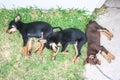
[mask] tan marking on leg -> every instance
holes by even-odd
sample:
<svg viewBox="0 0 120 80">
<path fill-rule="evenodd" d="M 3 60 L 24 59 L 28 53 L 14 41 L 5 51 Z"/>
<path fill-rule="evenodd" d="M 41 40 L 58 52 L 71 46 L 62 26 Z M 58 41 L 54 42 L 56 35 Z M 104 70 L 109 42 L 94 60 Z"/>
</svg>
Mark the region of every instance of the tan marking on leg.
<svg viewBox="0 0 120 80">
<path fill-rule="evenodd" d="M 104 58 L 109 62 L 107 63 L 111 63 L 111 60 L 107 54 L 103 51 L 101 53 Z"/>
<path fill-rule="evenodd" d="M 41 54 L 43 50 L 44 44 L 45 43 L 39 42 L 38 47 L 36 51 L 37 54 Z"/>
<path fill-rule="evenodd" d="M 32 45 L 32 39 L 31 37 L 28 41 L 27 45 L 28 47 L 28 53 L 31 49 Z"/>
<path fill-rule="evenodd" d="M 72 62 L 78 63 L 79 61 L 77 56 L 75 56 L 72 58 Z"/>
<path fill-rule="evenodd" d="M 28 52 L 28 48 L 29 47 L 25 46 L 23 48 L 24 51 L 23 56 L 26 56 Z"/>
<path fill-rule="evenodd" d="M 77 41 L 74 45 L 75 50 L 76 54 L 75 55 L 72 59 L 72 62 L 78 62 L 78 57 L 77 56 L 78 54 L 77 43 L 78 45 Z"/>
<path fill-rule="evenodd" d="M 52 60 L 55 60 L 56 58 L 56 53 L 54 52 L 53 51 Z"/>
<path fill-rule="evenodd" d="M 56 52 L 53 52 L 52 60 L 55 60 L 59 50 L 59 46 Z"/>
<path fill-rule="evenodd" d="M 98 53 L 101 53 L 103 51 L 99 50 Z"/>
<path fill-rule="evenodd" d="M 41 54 L 43 50 L 43 48 L 45 43 L 42 43 L 41 48 L 40 46 L 39 53 Z"/>
<path fill-rule="evenodd" d="M 98 63 L 97 64 L 101 65 L 101 62 L 98 58 Z"/>
<path fill-rule="evenodd" d="M 59 51 L 59 47 L 56 47 L 58 46 L 54 43 L 51 44 L 53 52 L 52 59 L 53 60 L 55 60 L 58 52 Z"/>
<path fill-rule="evenodd" d="M 104 32 L 112 37 L 113 37 L 113 34 L 110 32 L 106 30 L 99 29 L 98 31 L 103 32 Z"/>
<path fill-rule="evenodd" d="M 35 52 L 38 54 L 41 54 L 43 50 L 44 45 L 47 41 L 43 39 L 43 33 L 42 31 L 39 43 L 37 48 Z"/>
<path fill-rule="evenodd" d="M 58 46 L 54 43 L 50 43 L 50 46 L 52 46 L 52 49 L 55 53 L 57 51 L 56 47 Z"/>
<path fill-rule="evenodd" d="M 35 51 L 36 53 L 38 50 L 42 45 L 42 43 L 38 42 L 37 43 L 37 47 Z"/>
<path fill-rule="evenodd" d="M 104 32 L 100 32 L 103 34 L 104 34 L 110 41 L 112 37 L 106 33 Z"/>
<path fill-rule="evenodd" d="M 63 51 L 62 54 L 67 55 L 65 54 L 69 54 L 69 52 L 65 51 Z"/>
<path fill-rule="evenodd" d="M 115 56 L 113 54 L 109 53 L 107 54 L 110 59 L 114 60 L 115 58 Z"/>
<path fill-rule="evenodd" d="M 99 31 L 103 34 L 109 39 L 111 39 L 113 36 L 114 35 L 110 32 L 106 30 L 102 30 L 101 29 L 97 30 Z"/>
<path fill-rule="evenodd" d="M 110 32 L 106 30 L 103 31 L 110 36 L 112 39 L 113 35 L 111 32 Z"/>
</svg>

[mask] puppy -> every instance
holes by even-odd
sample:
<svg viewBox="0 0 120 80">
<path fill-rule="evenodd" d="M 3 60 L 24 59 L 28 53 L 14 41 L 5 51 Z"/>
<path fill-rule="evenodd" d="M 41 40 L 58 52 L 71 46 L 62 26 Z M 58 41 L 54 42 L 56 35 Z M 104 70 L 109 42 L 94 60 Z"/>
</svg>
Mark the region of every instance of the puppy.
<svg viewBox="0 0 120 80">
<path fill-rule="evenodd" d="M 23 49 L 24 51 L 23 56 L 24 56 L 28 55 L 31 51 L 31 48 L 32 44 L 31 46 L 32 40 L 32 38 L 40 38 L 44 40 L 42 41 L 44 42 L 39 44 L 43 46 L 41 48 L 40 45 L 37 51 L 39 53 L 41 53 L 42 50 L 44 45 L 42 44 L 45 42 L 44 39 L 46 39 L 46 40 L 50 37 L 53 32 L 53 29 L 58 28 L 60 27 L 55 27 L 53 28 L 49 23 L 42 21 L 38 21 L 27 23 L 22 22 L 21 19 L 20 15 L 17 15 L 9 24 L 9 26 L 6 32 L 10 34 L 16 31 L 17 29 L 19 31 L 22 36 L 23 42 Z"/>
<path fill-rule="evenodd" d="M 88 63 L 95 65 L 96 64 L 101 64 L 101 61 L 98 59 L 97 58 L 96 54 L 99 53 L 101 53 L 104 58 L 110 63 L 112 59 L 113 60 L 115 58 L 114 55 L 113 55 L 105 48 L 103 47 L 105 46 L 100 45 L 100 33 L 101 33 L 107 36 L 109 40 L 110 39 L 114 36 L 113 35 L 110 31 L 105 28 L 101 27 L 98 23 L 94 21 L 90 21 L 87 25 L 86 31 L 86 35 L 88 44 L 87 53 L 87 57 L 85 62 Z"/>
<path fill-rule="evenodd" d="M 62 30 L 58 32 L 54 32 L 50 38 L 49 39 L 47 43 L 46 47 L 53 50 L 53 55 L 52 60 L 55 60 L 56 58 L 56 56 L 58 52 L 60 45 L 61 43 L 62 48 L 61 52 L 65 53 L 64 54 L 69 52 L 65 50 L 68 45 L 69 44 L 73 44 L 75 49 L 76 53 L 72 60 L 74 62 L 76 62 L 78 58 L 81 54 L 81 49 L 83 45 L 84 45 L 86 41 L 86 37 L 84 33 L 81 31 L 77 29 L 73 28 L 67 28 L 69 29 Z"/>
</svg>

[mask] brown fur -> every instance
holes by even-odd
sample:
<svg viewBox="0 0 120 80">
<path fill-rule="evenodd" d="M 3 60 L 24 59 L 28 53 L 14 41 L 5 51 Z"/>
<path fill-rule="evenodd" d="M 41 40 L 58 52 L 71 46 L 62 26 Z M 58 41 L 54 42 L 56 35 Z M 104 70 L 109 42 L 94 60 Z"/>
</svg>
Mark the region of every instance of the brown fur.
<svg viewBox="0 0 120 80">
<path fill-rule="evenodd" d="M 101 46 L 100 41 L 100 33 L 101 33 L 105 34 L 110 40 L 113 36 L 111 32 L 110 34 L 110 31 L 105 28 L 101 27 L 98 23 L 94 21 L 90 21 L 87 25 L 86 34 L 88 45 L 87 57 L 85 62 L 88 63 L 96 65 L 94 64 L 100 64 L 100 60 L 98 59 L 97 58 L 96 54 L 100 52 L 105 59 L 110 63 L 112 58 L 113 59 L 114 59 L 114 55 L 111 54 L 112 57 L 109 56 L 109 54 L 108 50 L 103 47 L 105 46 Z M 89 56 L 93 55 L 92 56 L 92 57 Z"/>
</svg>

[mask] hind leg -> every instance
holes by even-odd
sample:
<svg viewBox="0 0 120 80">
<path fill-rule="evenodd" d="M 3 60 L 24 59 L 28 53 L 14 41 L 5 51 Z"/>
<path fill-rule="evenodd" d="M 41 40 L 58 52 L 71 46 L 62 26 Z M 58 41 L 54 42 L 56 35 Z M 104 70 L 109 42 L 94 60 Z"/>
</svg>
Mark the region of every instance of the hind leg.
<svg viewBox="0 0 120 80">
<path fill-rule="evenodd" d="M 98 52 L 96 53 L 101 53 L 101 54 L 110 64 L 111 60 L 108 56 L 107 54 L 108 52 L 103 46 L 98 45 L 94 45 L 95 52 L 96 51 Z M 104 48 L 104 50 L 102 49 Z"/>
<path fill-rule="evenodd" d="M 54 43 L 51 43 L 52 49 L 53 51 L 52 60 L 55 60 L 58 52 L 59 51 L 59 47 L 56 47 L 58 46 Z"/>
<path fill-rule="evenodd" d="M 76 53 L 72 60 L 74 62 L 78 62 L 78 58 L 81 54 L 81 49 L 85 42 L 84 39 L 83 41 L 79 41 L 74 44 L 75 51 Z"/>
<path fill-rule="evenodd" d="M 101 32 L 99 33 L 105 34 L 103 35 L 107 36 L 107 37 L 110 41 L 111 39 L 113 36 L 113 35 L 110 31 L 103 29 L 102 29 L 97 30 Z"/>
<path fill-rule="evenodd" d="M 32 52 L 31 54 L 32 43 L 32 39 L 31 37 L 28 41 L 27 46 L 28 51 L 28 55 L 30 55 L 31 57 Z"/>
<path fill-rule="evenodd" d="M 106 59 L 108 63 L 112 63 L 111 62 L 112 57 L 114 58 L 114 57 L 112 54 L 107 51 L 107 49 L 106 49 L 102 46 L 97 46 L 96 49 L 99 53 L 101 53 L 102 56 Z M 108 56 L 111 55 L 112 55 L 112 56 L 113 57 Z"/>
<path fill-rule="evenodd" d="M 43 32 L 41 32 L 41 37 L 40 37 L 38 46 L 36 52 L 35 50 L 36 53 L 41 54 L 44 48 L 45 44 L 47 41 L 48 40 L 44 39 L 43 34 Z"/>
<path fill-rule="evenodd" d="M 78 47 L 78 43 L 77 41 L 74 45 L 75 51 L 75 55 L 72 59 L 72 62 L 78 62 L 78 57 L 80 54 L 78 50 L 79 50 Z"/>
<path fill-rule="evenodd" d="M 39 42 L 37 49 L 35 52 L 38 54 L 41 54 L 43 50 L 44 46 L 45 43 Z"/>
<path fill-rule="evenodd" d="M 70 54 L 68 53 L 70 52 L 65 50 L 68 44 L 66 43 L 62 43 L 62 48 L 61 52 L 64 54 Z"/>
<path fill-rule="evenodd" d="M 28 38 L 24 37 L 26 38 L 23 38 L 23 52 L 24 50 L 23 56 L 27 56 L 28 54 L 28 47 L 27 42 L 28 44 Z"/>
<path fill-rule="evenodd" d="M 108 61 L 110 64 L 112 58 L 113 61 L 115 58 L 115 56 L 109 52 L 108 53 L 107 49 L 102 46 L 101 45 L 102 49 L 102 54 L 103 56 L 106 55 L 109 57 L 110 61 Z"/>
<path fill-rule="evenodd" d="M 115 56 L 113 54 L 109 52 L 107 55 L 113 60 L 115 59 Z"/>
</svg>

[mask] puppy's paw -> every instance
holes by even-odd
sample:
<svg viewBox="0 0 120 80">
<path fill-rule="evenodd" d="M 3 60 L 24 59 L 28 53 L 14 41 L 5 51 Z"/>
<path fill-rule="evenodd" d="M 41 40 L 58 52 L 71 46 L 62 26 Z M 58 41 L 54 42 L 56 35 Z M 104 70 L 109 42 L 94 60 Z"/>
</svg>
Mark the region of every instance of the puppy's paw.
<svg viewBox="0 0 120 80">
<path fill-rule="evenodd" d="M 104 52 L 102 52 L 102 56 L 106 59 L 108 63 L 111 63 L 111 58 Z"/>
<path fill-rule="evenodd" d="M 107 54 L 110 59 L 114 60 L 115 58 L 115 56 L 113 54 L 109 53 Z"/>
<path fill-rule="evenodd" d="M 79 62 L 79 59 L 74 57 L 71 59 L 72 62 L 77 63 Z"/>
<path fill-rule="evenodd" d="M 62 54 L 66 54 L 64 55 L 69 54 L 71 53 L 67 50 L 65 51 L 63 51 Z"/>
<path fill-rule="evenodd" d="M 55 61 L 56 60 L 56 56 L 53 56 L 52 59 L 52 61 Z"/>
</svg>

